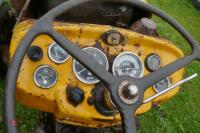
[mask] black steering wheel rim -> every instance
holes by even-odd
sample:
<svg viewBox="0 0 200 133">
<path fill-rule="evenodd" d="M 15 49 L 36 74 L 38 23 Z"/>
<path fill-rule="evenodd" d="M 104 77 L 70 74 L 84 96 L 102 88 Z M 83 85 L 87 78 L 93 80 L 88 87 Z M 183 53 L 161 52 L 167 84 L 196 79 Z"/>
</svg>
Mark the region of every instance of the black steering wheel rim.
<svg viewBox="0 0 200 133">
<path fill-rule="evenodd" d="M 16 82 L 21 65 L 26 52 L 35 37 L 41 34 L 46 34 L 50 36 L 77 60 L 85 66 L 89 70 L 108 86 L 113 101 L 116 105 L 119 110 L 123 120 L 123 128 L 125 133 L 136 133 L 135 118 L 133 114 L 136 110 L 138 106 L 142 104 L 144 92 L 146 88 L 152 85 L 158 81 L 168 76 L 174 72 L 182 68 L 188 64 L 195 59 L 200 60 L 200 47 L 197 42 L 182 26 L 173 19 L 158 9 L 146 3 L 140 1 L 126 0 L 98 0 L 100 2 L 112 2 L 128 4 L 128 5 L 135 6 L 148 11 L 162 18 L 172 26 L 187 40 L 190 45 L 192 49 L 192 54 L 188 56 L 182 58 L 159 70 L 140 79 L 135 79 L 128 77 L 130 76 L 115 77 L 100 66 L 100 67 L 94 69 L 93 62 L 95 62 L 93 59 L 89 62 L 85 60 L 90 56 L 85 53 L 81 51 L 78 47 L 74 45 L 68 40 L 53 30 L 52 25 L 53 20 L 60 15 L 65 12 L 75 7 L 84 3 L 97 0 L 69 0 L 58 6 L 50 11 L 37 21 L 34 25 L 23 38 L 12 59 L 9 66 L 6 78 L 5 86 L 4 101 L 4 121 L 6 128 L 6 133 L 17 133 L 17 128 L 15 112 L 15 90 Z M 141 89 L 139 92 L 139 97 L 138 101 L 131 105 L 128 105 L 122 102 L 117 94 L 117 89 L 123 81 L 131 81 L 135 83 Z M 82 54 L 77 54 L 77 51 L 81 53 Z"/>
</svg>

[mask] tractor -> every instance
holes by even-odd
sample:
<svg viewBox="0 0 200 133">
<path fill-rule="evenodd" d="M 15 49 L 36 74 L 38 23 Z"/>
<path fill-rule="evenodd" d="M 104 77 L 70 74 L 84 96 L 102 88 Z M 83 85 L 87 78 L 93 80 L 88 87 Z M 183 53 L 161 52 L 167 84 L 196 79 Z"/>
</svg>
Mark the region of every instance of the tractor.
<svg viewBox="0 0 200 133">
<path fill-rule="evenodd" d="M 117 127 L 117 132 L 130 133 L 137 133 L 137 117 L 149 111 L 156 104 L 161 104 L 169 100 L 178 93 L 182 84 L 188 82 L 199 75 L 195 74 L 184 79 L 185 66 L 195 60 L 200 61 L 200 45 L 183 26 L 174 19 L 159 9 L 151 5 L 146 0 L 42 0 L 38 1 L 34 0 L 11 0 L 7 2 L 0 1 L 0 26 L 1 76 L 5 77 L 3 106 L 5 130 L 6 133 L 18 133 L 18 128 L 16 114 L 16 100 L 25 106 L 39 110 L 41 113 L 41 126 L 37 129 L 36 133 L 103 133 L 110 132 L 110 127 Z M 156 15 L 167 22 L 183 36 L 191 47 L 192 51 L 189 55 L 184 55 L 183 51 L 172 42 L 159 36 L 156 23 L 151 19 L 152 15 Z"/>
</svg>

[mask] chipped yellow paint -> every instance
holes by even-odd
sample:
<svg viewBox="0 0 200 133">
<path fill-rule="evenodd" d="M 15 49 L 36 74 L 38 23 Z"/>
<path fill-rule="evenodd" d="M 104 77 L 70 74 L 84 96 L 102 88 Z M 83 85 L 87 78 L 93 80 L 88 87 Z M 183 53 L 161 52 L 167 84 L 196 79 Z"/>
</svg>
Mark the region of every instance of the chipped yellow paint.
<svg viewBox="0 0 200 133">
<path fill-rule="evenodd" d="M 48 46 L 54 41 L 49 36 L 45 35 L 39 35 L 32 43 L 32 45 L 36 45 L 41 47 L 43 51 L 44 55 L 40 61 L 36 62 L 31 62 L 25 55 L 18 78 L 17 85 L 16 84 L 17 90 L 16 94 L 18 101 L 27 106 L 35 108 L 39 110 L 50 112 L 54 114 L 57 121 L 70 124 L 91 127 L 104 127 L 121 123 L 119 113 L 115 116 L 110 117 L 104 116 L 97 112 L 93 106 L 88 105 L 87 100 L 91 95 L 91 91 L 94 87 L 94 85 L 87 85 L 77 80 L 73 72 L 72 67 L 72 57 L 69 58 L 67 62 L 59 65 L 54 63 L 49 59 L 48 54 Z M 162 61 L 162 67 L 184 56 L 183 54 L 173 43 L 163 39 L 146 36 L 127 30 L 113 27 L 109 26 L 105 26 L 89 24 L 75 24 L 63 23 L 55 22 L 53 25 L 55 30 L 59 32 L 69 39 L 75 44 L 80 46 L 81 48 L 90 46 L 91 47 L 102 47 L 104 53 L 111 58 L 115 57 L 119 54 L 126 51 L 132 52 L 140 56 L 143 62 L 149 53 L 157 53 L 161 57 Z M 42 89 L 36 86 L 33 80 L 33 73 L 40 65 L 48 64 L 56 69 L 58 73 L 58 81 L 52 88 L 48 89 Z M 20 41 L 33 24 L 33 20 L 28 20 L 20 23 L 15 27 L 12 39 L 10 50 L 10 57 L 12 57 Z M 85 99 L 82 104 L 75 107 L 70 104 L 67 99 L 66 90 L 67 86 L 77 86 L 83 89 L 85 93 Z M 110 30 L 116 30 L 125 36 L 125 41 L 124 45 L 116 46 L 109 46 L 105 44 L 101 39 L 102 34 Z M 168 100 L 176 94 L 179 90 L 179 87 L 154 100 L 141 106 L 135 114 L 140 115 L 150 110 L 153 103 L 161 103 Z M 172 83 L 176 83 L 177 81 L 181 80 L 184 73 L 183 69 L 170 76 Z M 148 98 L 156 93 L 155 92 L 152 87 L 146 90 L 144 95 L 144 99 Z M 150 73 L 145 69 L 144 75 Z"/>
</svg>

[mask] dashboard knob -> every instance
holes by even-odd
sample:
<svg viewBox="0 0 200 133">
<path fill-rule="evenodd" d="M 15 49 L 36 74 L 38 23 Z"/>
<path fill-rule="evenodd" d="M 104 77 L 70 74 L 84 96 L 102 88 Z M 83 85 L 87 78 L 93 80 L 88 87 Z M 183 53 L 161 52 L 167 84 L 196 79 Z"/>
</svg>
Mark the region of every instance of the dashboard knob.
<svg viewBox="0 0 200 133">
<path fill-rule="evenodd" d="M 32 46 L 28 49 L 27 54 L 28 58 L 32 61 L 37 61 L 41 60 L 43 56 L 43 52 L 41 48 L 37 46 Z"/>
<path fill-rule="evenodd" d="M 69 102 L 74 106 L 76 106 L 82 103 L 85 98 L 85 94 L 83 90 L 77 87 L 73 88 L 68 88 L 67 91 L 67 97 Z"/>
</svg>

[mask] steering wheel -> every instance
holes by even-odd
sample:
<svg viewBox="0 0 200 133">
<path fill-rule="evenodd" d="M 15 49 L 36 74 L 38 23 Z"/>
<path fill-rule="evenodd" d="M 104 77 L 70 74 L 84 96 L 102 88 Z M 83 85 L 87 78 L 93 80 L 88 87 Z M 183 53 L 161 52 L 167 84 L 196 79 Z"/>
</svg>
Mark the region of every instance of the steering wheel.
<svg viewBox="0 0 200 133">
<path fill-rule="evenodd" d="M 104 83 L 109 90 L 112 101 L 116 106 L 121 116 L 123 128 L 123 133 L 136 133 L 136 123 L 134 114 L 136 110 L 143 102 L 144 91 L 149 87 L 168 76 L 184 67 L 188 64 L 194 60 L 200 60 L 200 47 L 197 41 L 195 41 L 191 35 L 177 22 L 173 19 L 158 9 L 146 3 L 136 0 L 69 0 L 51 10 L 38 20 L 34 25 L 27 33 L 22 40 L 13 57 L 10 63 L 7 74 L 5 86 L 4 105 L 4 119 L 7 133 L 17 133 L 17 126 L 15 112 L 15 88 L 18 75 L 25 54 L 31 43 L 35 37 L 42 34 L 46 34 L 53 38 L 59 45 L 63 48 L 72 56 L 83 65 Z M 110 73 L 101 65 L 96 65 L 97 63 L 93 58 L 74 44 L 69 40 L 54 30 L 52 24 L 55 18 L 67 11 L 77 6 L 91 1 L 123 3 L 143 9 L 153 13 L 163 19 L 176 29 L 188 42 L 192 49 L 192 53 L 152 73 L 139 79 L 128 76 L 114 76 Z"/>
</svg>

